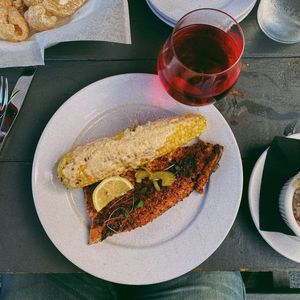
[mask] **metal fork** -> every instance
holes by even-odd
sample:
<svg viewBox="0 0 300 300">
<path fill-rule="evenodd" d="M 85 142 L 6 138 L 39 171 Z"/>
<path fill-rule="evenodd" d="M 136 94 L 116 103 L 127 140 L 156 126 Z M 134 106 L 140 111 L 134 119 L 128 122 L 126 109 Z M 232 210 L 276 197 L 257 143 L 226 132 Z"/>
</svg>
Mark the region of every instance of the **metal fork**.
<svg viewBox="0 0 300 300">
<path fill-rule="evenodd" d="M 3 76 L 1 76 L 0 83 L 0 133 L 3 124 L 6 112 L 7 106 L 9 102 L 8 93 L 8 82 L 7 78 L 3 78 Z"/>
<path fill-rule="evenodd" d="M 0 126 L 2 123 L 2 119 L 6 111 L 6 110 L 8 103 L 8 82 L 7 78 L 3 78 L 3 76 L 1 76 L 0 83 Z"/>
</svg>

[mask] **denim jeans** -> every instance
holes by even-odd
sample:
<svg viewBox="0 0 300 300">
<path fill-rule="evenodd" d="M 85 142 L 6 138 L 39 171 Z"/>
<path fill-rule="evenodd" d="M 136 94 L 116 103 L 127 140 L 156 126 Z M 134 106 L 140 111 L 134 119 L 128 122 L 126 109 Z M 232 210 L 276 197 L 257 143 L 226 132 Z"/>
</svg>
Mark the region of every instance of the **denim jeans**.
<svg viewBox="0 0 300 300">
<path fill-rule="evenodd" d="M 86 274 L 37 274 L 3 275 L 2 280 L 1 300 L 27 300 L 94 299 L 138 299 L 189 300 L 199 299 L 210 300 L 239 300 L 246 299 L 245 292 L 245 288 L 241 276 L 239 272 L 191 272 L 172 280 L 157 284 L 138 286 L 131 286 L 116 284 L 102 280 Z"/>
</svg>

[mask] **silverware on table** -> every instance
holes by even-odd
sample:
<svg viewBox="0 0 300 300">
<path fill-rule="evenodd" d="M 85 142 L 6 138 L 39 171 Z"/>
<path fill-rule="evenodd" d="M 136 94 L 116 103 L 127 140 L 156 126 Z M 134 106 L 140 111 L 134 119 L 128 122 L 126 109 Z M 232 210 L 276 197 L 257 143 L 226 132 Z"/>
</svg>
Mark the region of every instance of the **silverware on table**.
<svg viewBox="0 0 300 300">
<path fill-rule="evenodd" d="M 2 148 L 11 129 L 18 115 L 23 103 L 29 88 L 34 75 L 36 70 L 34 67 L 30 67 L 25 69 L 25 70 L 18 79 L 16 84 L 13 90 L 9 102 L 7 96 L 7 103 L 6 108 L 2 117 L 2 121 L 0 124 L 0 152 Z M 7 80 L 6 82 L 6 88 L 7 86 Z M 8 95 L 8 90 L 7 93 Z"/>
<path fill-rule="evenodd" d="M 8 103 L 8 82 L 7 78 L 3 78 L 3 76 L 1 76 L 0 83 L 0 129 L 3 121 L 6 110 Z"/>
</svg>

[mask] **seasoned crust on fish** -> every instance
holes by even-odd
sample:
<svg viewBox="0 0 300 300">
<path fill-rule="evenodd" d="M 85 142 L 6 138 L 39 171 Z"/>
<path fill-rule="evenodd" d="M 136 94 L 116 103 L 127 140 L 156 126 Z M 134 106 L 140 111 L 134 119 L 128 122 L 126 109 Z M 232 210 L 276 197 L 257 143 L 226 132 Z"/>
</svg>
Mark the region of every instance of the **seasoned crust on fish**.
<svg viewBox="0 0 300 300">
<path fill-rule="evenodd" d="M 116 233 L 129 231 L 141 226 L 145 225 L 161 215 L 166 211 L 185 198 L 195 189 L 200 193 L 203 193 L 204 187 L 213 171 L 216 167 L 222 155 L 223 147 L 217 144 L 215 145 L 200 141 L 191 146 L 178 148 L 174 151 L 168 154 L 154 160 L 147 164 L 147 168 L 152 171 L 161 171 L 167 168 L 175 174 L 176 178 L 175 182 L 169 187 L 161 187 L 161 191 L 157 191 L 149 179 L 145 179 L 140 183 L 135 183 L 135 170 L 128 171 L 121 175 L 131 181 L 134 185 L 134 189 L 124 195 L 113 200 L 99 212 L 94 209 L 92 199 L 92 193 L 95 185 L 89 186 L 84 188 L 87 210 L 91 219 L 90 238 L 89 243 L 91 244 L 99 242 Z M 142 208 L 136 206 L 141 200 L 143 204 Z"/>
</svg>

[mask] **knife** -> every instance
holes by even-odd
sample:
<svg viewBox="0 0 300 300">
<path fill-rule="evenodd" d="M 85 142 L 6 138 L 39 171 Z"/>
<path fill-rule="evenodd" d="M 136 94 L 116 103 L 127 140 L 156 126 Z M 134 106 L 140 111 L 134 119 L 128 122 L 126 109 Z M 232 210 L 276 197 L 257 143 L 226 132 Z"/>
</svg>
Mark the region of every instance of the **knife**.
<svg viewBox="0 0 300 300">
<path fill-rule="evenodd" d="M 23 103 L 29 88 L 32 80 L 35 73 L 36 69 L 35 67 L 31 67 L 24 70 L 24 71 L 18 79 L 16 84 L 12 92 L 9 103 L 6 110 L 1 126 L 0 131 L 0 152 L 2 148 L 11 129 L 18 115 Z"/>
</svg>

